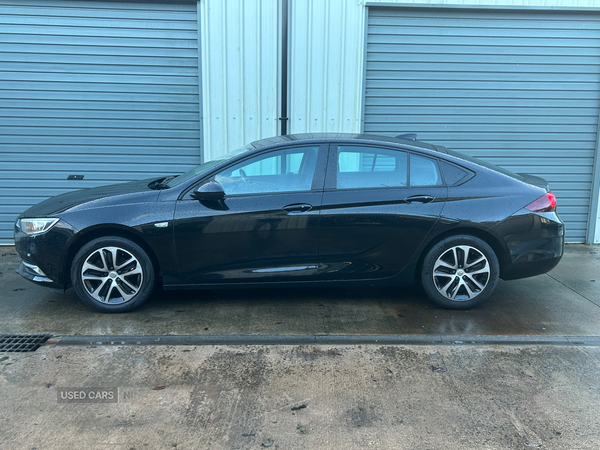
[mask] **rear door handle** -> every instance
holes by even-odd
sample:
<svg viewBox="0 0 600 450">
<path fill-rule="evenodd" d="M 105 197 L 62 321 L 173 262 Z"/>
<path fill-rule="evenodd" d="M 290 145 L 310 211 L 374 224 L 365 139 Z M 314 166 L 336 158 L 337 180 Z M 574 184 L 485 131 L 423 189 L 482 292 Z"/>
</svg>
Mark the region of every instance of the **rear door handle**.
<svg viewBox="0 0 600 450">
<path fill-rule="evenodd" d="M 428 203 L 433 201 L 434 197 L 427 195 L 415 195 L 405 198 L 405 202 L 412 203 Z"/>
<path fill-rule="evenodd" d="M 287 205 L 282 208 L 284 211 L 291 212 L 306 212 L 311 210 L 312 209 L 312 205 L 304 203 L 299 203 L 297 204 L 293 204 Z"/>
</svg>

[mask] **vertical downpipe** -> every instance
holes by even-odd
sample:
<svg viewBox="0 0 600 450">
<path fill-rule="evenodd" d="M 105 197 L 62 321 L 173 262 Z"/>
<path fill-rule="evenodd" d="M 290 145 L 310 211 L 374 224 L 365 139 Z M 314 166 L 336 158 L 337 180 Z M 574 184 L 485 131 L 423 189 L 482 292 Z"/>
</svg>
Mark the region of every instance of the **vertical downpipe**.
<svg viewBox="0 0 600 450">
<path fill-rule="evenodd" d="M 281 124 L 280 135 L 287 135 L 287 125 L 288 119 L 287 115 L 288 95 L 288 0 L 282 0 L 282 24 L 281 67 L 281 115 L 279 119 Z"/>
</svg>

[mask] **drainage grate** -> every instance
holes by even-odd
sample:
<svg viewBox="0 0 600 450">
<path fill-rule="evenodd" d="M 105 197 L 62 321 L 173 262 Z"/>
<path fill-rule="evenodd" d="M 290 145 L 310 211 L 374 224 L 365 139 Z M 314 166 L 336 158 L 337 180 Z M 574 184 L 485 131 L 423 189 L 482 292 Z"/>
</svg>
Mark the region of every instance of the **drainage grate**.
<svg viewBox="0 0 600 450">
<path fill-rule="evenodd" d="M 34 352 L 53 335 L 47 334 L 33 334 L 27 335 L 8 334 L 4 335 L 0 335 L 0 352 Z"/>
</svg>

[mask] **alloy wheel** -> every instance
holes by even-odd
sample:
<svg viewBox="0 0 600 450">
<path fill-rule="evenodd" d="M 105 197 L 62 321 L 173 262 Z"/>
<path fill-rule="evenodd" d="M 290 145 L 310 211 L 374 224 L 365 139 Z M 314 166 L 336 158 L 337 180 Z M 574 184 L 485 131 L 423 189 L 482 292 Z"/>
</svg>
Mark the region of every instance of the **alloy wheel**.
<svg viewBox="0 0 600 450">
<path fill-rule="evenodd" d="M 131 252 L 118 247 L 103 247 L 95 250 L 85 259 L 80 272 L 82 283 L 88 294 L 98 302 L 114 305 L 128 302 L 140 291 L 144 278 L 141 263 Z"/>
<path fill-rule="evenodd" d="M 490 265 L 488 260 L 482 252 L 474 247 L 466 245 L 460 245 L 449 248 L 440 255 L 436 261 L 433 268 L 433 280 L 436 288 L 440 294 L 449 299 L 456 301 L 465 301 L 473 299 L 483 292 L 490 278 Z"/>
</svg>

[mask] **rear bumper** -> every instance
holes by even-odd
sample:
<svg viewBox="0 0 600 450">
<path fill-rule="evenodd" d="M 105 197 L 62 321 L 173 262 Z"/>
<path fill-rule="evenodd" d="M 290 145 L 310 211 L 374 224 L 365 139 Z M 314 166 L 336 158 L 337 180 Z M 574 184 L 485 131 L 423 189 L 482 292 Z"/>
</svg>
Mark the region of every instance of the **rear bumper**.
<svg viewBox="0 0 600 450">
<path fill-rule="evenodd" d="M 510 280 L 530 277 L 546 273 L 553 269 L 558 264 L 562 257 L 558 257 L 540 260 L 533 262 L 517 263 L 513 263 L 507 266 L 502 273 L 501 278 L 505 280 Z"/>
<path fill-rule="evenodd" d="M 509 251 L 509 257 L 503 266 L 501 272 L 501 279 L 508 280 L 529 277 L 542 274 L 551 270 L 559 263 L 564 251 L 564 225 L 556 213 L 532 213 L 528 211 L 523 211 L 507 220 L 501 228 Z M 520 232 L 515 232 L 516 228 Z"/>
</svg>

